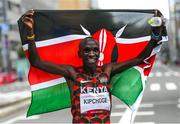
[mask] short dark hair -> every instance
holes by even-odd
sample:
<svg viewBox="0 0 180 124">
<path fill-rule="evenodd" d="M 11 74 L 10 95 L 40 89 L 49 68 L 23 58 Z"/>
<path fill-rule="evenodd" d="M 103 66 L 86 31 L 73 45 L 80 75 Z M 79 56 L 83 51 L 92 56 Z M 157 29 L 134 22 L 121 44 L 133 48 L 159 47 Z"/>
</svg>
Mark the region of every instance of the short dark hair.
<svg viewBox="0 0 180 124">
<path fill-rule="evenodd" d="M 83 47 L 86 42 L 90 41 L 94 41 L 98 43 L 97 40 L 92 37 L 87 37 L 81 40 L 79 45 L 79 49 Z"/>
</svg>

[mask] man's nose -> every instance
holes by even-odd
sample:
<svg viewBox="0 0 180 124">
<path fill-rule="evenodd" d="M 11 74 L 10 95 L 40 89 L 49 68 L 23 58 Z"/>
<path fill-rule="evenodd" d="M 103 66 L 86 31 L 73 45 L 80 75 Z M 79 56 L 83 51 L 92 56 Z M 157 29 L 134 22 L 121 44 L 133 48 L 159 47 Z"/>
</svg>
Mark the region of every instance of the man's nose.
<svg viewBox="0 0 180 124">
<path fill-rule="evenodd" d="M 92 49 L 89 53 L 90 56 L 94 56 L 95 54 L 95 53 Z"/>
</svg>

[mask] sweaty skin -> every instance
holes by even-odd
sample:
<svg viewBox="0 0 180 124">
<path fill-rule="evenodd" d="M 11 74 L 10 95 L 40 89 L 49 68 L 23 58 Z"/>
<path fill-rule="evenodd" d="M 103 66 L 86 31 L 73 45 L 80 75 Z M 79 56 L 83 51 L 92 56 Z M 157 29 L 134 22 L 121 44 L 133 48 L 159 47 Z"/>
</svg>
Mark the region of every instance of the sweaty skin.
<svg viewBox="0 0 180 124">
<path fill-rule="evenodd" d="M 32 39 L 28 41 L 28 49 L 30 60 L 31 65 L 44 71 L 54 74 L 64 76 L 68 84 L 69 89 L 71 93 L 71 97 L 73 94 L 73 86 L 76 81 L 77 77 L 79 73 L 75 67 L 71 65 L 61 64 L 62 65 L 57 65 L 53 63 L 46 61 L 42 61 L 39 56 L 36 47 L 34 40 L 35 39 Z M 83 65 L 82 67 L 85 74 L 90 77 L 96 77 L 98 73 L 97 72 L 97 63 L 99 56 L 100 52 L 99 51 L 99 45 L 97 41 L 91 37 L 89 37 L 84 39 L 80 42 L 78 54 L 81 59 L 82 59 Z M 155 47 L 159 44 L 157 44 L 158 40 L 157 41 L 151 38 L 150 42 L 148 44 L 140 54 L 135 58 L 125 62 L 121 63 L 116 63 L 116 62 L 103 65 L 102 69 L 107 75 L 109 77 L 113 76 L 114 74 L 122 72 L 124 70 L 134 66 L 142 63 L 145 58 L 149 57 L 154 47 Z M 32 36 L 34 33 L 34 22 L 33 18 L 34 12 L 33 10 L 29 10 L 22 18 L 22 20 L 25 26 L 28 30 L 28 36 Z M 161 35 L 162 26 L 160 27 L 153 27 L 152 31 L 157 35 Z"/>
</svg>

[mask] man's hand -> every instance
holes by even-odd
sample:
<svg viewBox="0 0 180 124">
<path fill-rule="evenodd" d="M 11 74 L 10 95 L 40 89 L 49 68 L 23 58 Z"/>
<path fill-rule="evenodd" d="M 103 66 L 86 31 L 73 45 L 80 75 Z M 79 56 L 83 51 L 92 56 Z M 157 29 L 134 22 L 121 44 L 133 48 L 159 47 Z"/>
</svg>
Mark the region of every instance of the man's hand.
<svg viewBox="0 0 180 124">
<path fill-rule="evenodd" d="M 161 17 L 157 19 L 162 19 L 158 21 L 162 23 L 161 24 L 160 26 L 151 26 L 152 30 L 151 38 L 154 40 L 158 41 L 161 40 L 161 36 L 163 28 L 165 25 L 165 20 L 161 13 L 156 10 L 155 13 L 154 17 Z"/>
<path fill-rule="evenodd" d="M 33 18 L 34 12 L 33 10 L 30 10 L 26 12 L 22 17 L 22 21 L 27 29 L 28 31 L 28 35 L 30 36 L 34 34 L 34 22 Z"/>
</svg>

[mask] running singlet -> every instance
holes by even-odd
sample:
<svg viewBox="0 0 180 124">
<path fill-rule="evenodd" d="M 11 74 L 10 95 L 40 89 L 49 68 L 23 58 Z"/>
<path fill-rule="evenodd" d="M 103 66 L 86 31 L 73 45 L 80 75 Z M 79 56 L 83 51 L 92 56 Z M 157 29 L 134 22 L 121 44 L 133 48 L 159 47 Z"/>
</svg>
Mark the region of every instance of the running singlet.
<svg viewBox="0 0 180 124">
<path fill-rule="evenodd" d="M 111 100 L 110 89 L 110 85 L 108 82 L 108 76 L 103 72 L 101 68 L 97 68 L 98 75 L 97 73 L 96 77 L 91 77 L 83 73 L 83 69 L 81 68 L 78 69 L 79 74 L 73 87 L 73 93 L 71 99 L 71 112 L 73 116 L 73 123 L 110 123 Z"/>
</svg>

